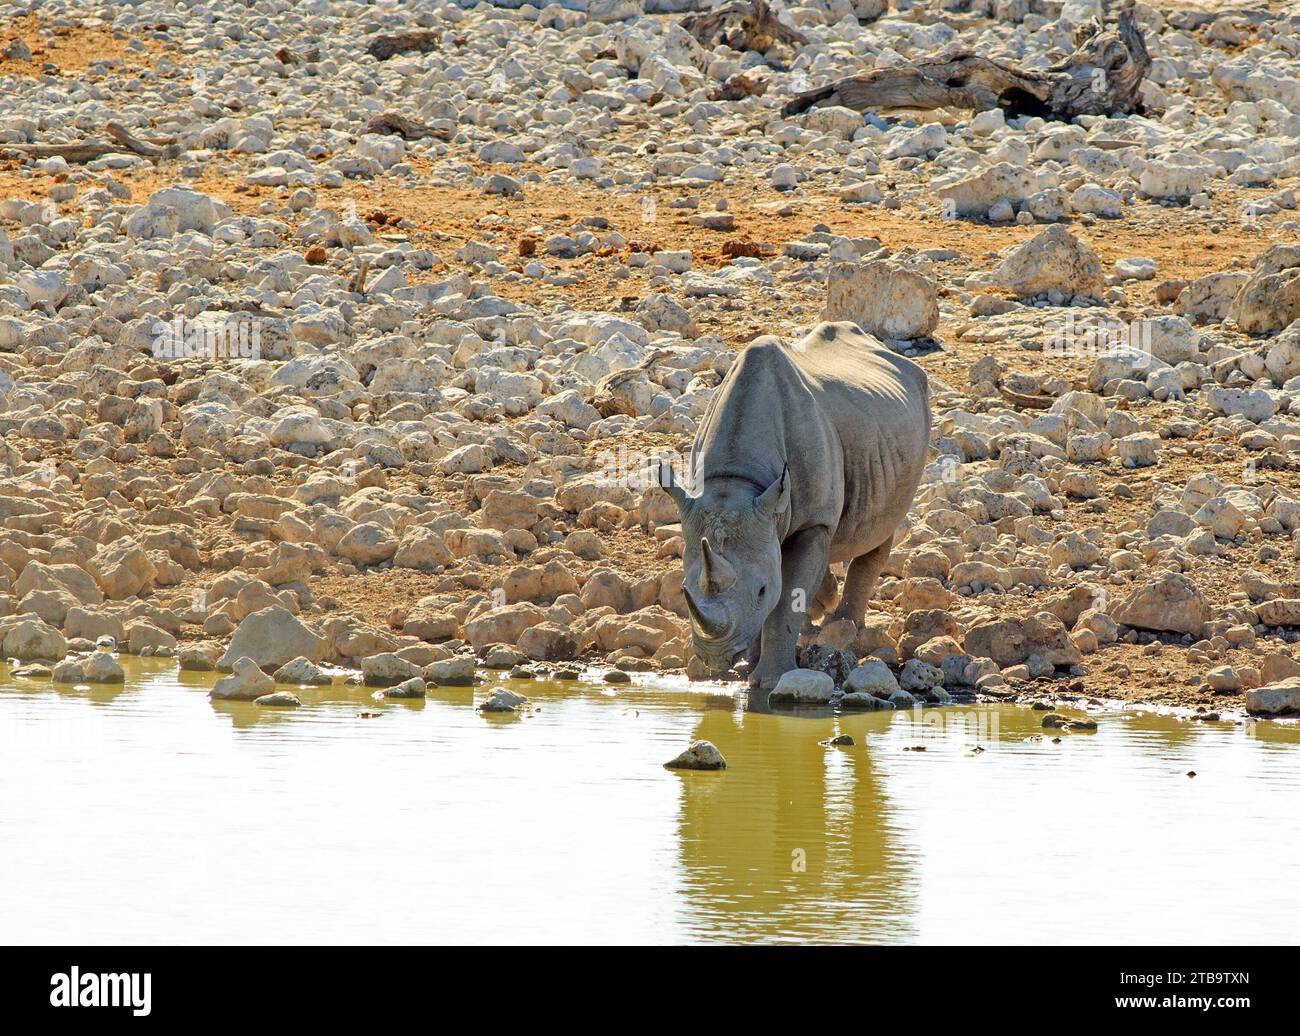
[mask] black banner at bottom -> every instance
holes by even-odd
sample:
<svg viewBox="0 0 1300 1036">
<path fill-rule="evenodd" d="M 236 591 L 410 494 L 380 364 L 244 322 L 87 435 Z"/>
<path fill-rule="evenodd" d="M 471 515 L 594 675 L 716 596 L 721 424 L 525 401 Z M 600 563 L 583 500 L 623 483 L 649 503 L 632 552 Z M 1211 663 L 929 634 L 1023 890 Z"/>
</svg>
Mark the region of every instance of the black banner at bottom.
<svg viewBox="0 0 1300 1036">
<path fill-rule="evenodd" d="M 657 1013 L 680 1024 L 682 1007 L 718 993 L 719 1024 L 729 1024 L 738 994 L 756 1008 L 770 996 L 804 992 L 824 1001 L 818 1013 L 874 988 L 898 1007 L 898 995 L 916 996 L 915 1019 L 950 1016 L 968 1022 L 1037 1006 L 1068 1010 L 1070 1016 L 1126 1013 L 1206 1016 L 1226 1021 L 1225 1012 L 1282 1011 L 1293 1005 L 1297 957 L 1295 948 L 1076 947 L 600 948 L 394 947 L 231 947 L 34 947 L 5 949 L 0 988 L 6 1023 L 67 1021 L 127 1027 L 192 1020 L 346 1024 L 413 1012 L 420 1018 L 436 1003 L 442 1018 L 450 1007 L 508 1015 L 514 1005 L 531 1018 L 589 988 L 607 995 L 620 988 L 643 1022 Z"/>
</svg>

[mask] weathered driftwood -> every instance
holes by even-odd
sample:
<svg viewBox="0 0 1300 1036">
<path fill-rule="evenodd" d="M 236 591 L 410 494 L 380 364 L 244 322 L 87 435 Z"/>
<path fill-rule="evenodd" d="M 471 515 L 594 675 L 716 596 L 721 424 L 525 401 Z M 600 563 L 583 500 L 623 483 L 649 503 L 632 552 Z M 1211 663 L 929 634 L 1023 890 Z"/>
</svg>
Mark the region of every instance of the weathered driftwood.
<svg viewBox="0 0 1300 1036">
<path fill-rule="evenodd" d="M 382 135 L 397 135 L 407 140 L 414 140 L 438 135 L 433 129 L 424 124 L 394 112 L 386 112 L 372 117 L 367 124 L 367 133 Z"/>
<path fill-rule="evenodd" d="M 780 22 L 765 0 L 737 0 L 711 11 L 688 15 L 682 21 L 682 26 L 707 49 L 723 43 L 737 51 L 753 50 L 764 54 L 779 42 L 793 47 L 806 45 L 809 40 L 796 30 Z"/>
<path fill-rule="evenodd" d="M 1152 64 L 1141 32 L 1136 25 L 1131 4 L 1121 9 L 1115 26 L 1108 28 L 1095 21 L 1086 27 L 1074 53 L 1061 64 L 1044 70 L 1024 70 L 969 53 L 956 53 L 846 79 L 800 94 L 784 105 L 783 116 L 798 114 L 814 106 L 840 105 L 859 111 L 890 109 L 933 110 L 939 108 L 977 110 L 1001 108 L 1009 115 L 1026 115 L 1066 121 L 1080 115 L 1098 115 L 1135 112 L 1140 108 L 1139 89 Z"/>
<path fill-rule="evenodd" d="M 179 153 L 179 148 L 173 140 L 146 141 L 133 135 L 118 122 L 108 122 L 105 127 L 105 131 L 111 142 L 96 139 L 64 144 L 4 144 L 0 149 L 19 151 L 33 158 L 63 157 L 68 162 L 78 164 L 89 162 L 109 154 L 130 152 L 154 159 L 176 157 Z"/>
<path fill-rule="evenodd" d="M 380 61 L 384 61 L 399 53 L 416 52 L 429 52 L 438 49 L 441 41 L 441 33 L 429 30 L 417 30 L 377 36 L 371 41 L 367 48 L 368 53 Z"/>
<path fill-rule="evenodd" d="M 1056 397 L 1041 395 L 1030 395 L 1014 392 L 998 383 L 998 390 L 1005 401 L 1020 409 L 1049 410 L 1057 401 Z"/>
</svg>

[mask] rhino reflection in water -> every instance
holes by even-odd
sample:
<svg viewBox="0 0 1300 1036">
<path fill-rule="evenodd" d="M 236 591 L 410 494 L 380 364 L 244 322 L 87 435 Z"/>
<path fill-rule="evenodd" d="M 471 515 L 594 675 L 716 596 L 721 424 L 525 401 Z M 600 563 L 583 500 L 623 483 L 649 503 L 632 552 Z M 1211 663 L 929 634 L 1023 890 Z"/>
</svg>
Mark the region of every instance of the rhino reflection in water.
<svg viewBox="0 0 1300 1036">
<path fill-rule="evenodd" d="M 930 425 L 925 371 L 848 322 L 821 323 L 802 341 L 790 346 L 771 336 L 757 339 L 742 352 L 718 390 L 700 426 L 692 452 L 693 494 L 675 483 L 667 466 L 660 466 L 661 483 L 672 494 L 682 517 L 685 576 L 683 590 L 691 617 L 695 651 L 713 671 L 725 670 L 746 650 L 754 663 L 750 685 L 769 691 L 795 663 L 795 646 L 807 613 L 815 615 L 829 605 L 837 590 L 829 563 L 850 562 L 834 617 L 862 621 L 872 588 L 889 555 L 896 528 L 907 514 L 924 468 Z"/>
<path fill-rule="evenodd" d="M 726 941 L 906 941 L 916 939 L 920 861 L 902 841 L 903 833 L 865 734 L 897 719 L 890 713 L 877 713 L 841 718 L 797 716 L 716 710 L 705 712 L 692 736 L 718 744 L 729 764 L 723 774 L 681 774 L 679 821 L 680 895 L 695 936 Z M 817 742 L 839 731 L 851 732 L 858 744 L 850 749 L 828 749 Z"/>
</svg>

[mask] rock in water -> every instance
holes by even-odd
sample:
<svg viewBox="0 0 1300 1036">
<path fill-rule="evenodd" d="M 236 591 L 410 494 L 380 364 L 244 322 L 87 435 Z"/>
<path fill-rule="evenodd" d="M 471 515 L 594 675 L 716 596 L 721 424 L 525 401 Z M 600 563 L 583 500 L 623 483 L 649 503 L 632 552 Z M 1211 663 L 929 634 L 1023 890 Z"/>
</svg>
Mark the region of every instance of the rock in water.
<svg viewBox="0 0 1300 1036">
<path fill-rule="evenodd" d="M 85 682 L 85 675 L 83 667 L 78 663 L 68 660 L 56 664 L 51 671 L 52 682 L 56 684 L 80 684 Z"/>
<path fill-rule="evenodd" d="M 1300 678 L 1291 678 L 1280 682 L 1245 691 L 1245 703 L 1247 711 L 1252 714 L 1275 715 L 1293 713 L 1300 713 Z"/>
<path fill-rule="evenodd" d="M 260 697 L 274 693 L 275 685 L 273 678 L 262 671 L 253 659 L 246 657 L 240 657 L 233 663 L 231 675 L 224 677 L 216 682 L 210 694 L 212 700 L 253 701 Z"/>
<path fill-rule="evenodd" d="M 484 713 L 517 713 L 531 706 L 531 702 L 526 696 L 505 688 L 496 688 L 488 692 L 486 698 L 477 707 L 478 711 Z"/>
<path fill-rule="evenodd" d="M 835 683 L 831 676 L 821 671 L 808 669 L 794 669 L 788 671 L 781 676 L 769 697 L 769 702 L 783 702 L 797 704 L 828 704 L 834 695 Z"/>
<path fill-rule="evenodd" d="M 424 668 L 423 675 L 429 683 L 438 686 L 472 686 L 474 682 L 475 667 L 474 658 L 466 654 L 457 657 L 432 663 Z"/>
<path fill-rule="evenodd" d="M 842 709 L 870 711 L 890 710 L 896 707 L 890 700 L 883 699 L 866 692 L 851 692 L 844 693 L 839 700 L 839 704 Z M 905 693 L 896 689 L 894 693 Z"/>
<path fill-rule="evenodd" d="M 870 658 L 850 672 L 844 686 L 846 692 L 852 694 L 864 694 L 886 700 L 899 689 L 899 685 L 893 673 L 885 663 L 878 659 Z"/>
<path fill-rule="evenodd" d="M 287 691 L 277 691 L 254 699 L 254 704 L 265 707 L 299 707 L 303 704 L 297 696 Z"/>
<path fill-rule="evenodd" d="M 224 669 L 240 658 L 250 658 L 260 667 L 276 668 L 300 656 L 316 662 L 324 656 L 327 642 L 309 629 L 284 607 L 273 606 L 252 613 L 244 619 L 236 630 L 229 647 L 217 664 Z"/>
<path fill-rule="evenodd" d="M 274 678 L 277 683 L 313 686 L 325 686 L 332 683 L 332 677 L 305 657 L 300 656 L 281 666 L 274 674 Z"/>
<path fill-rule="evenodd" d="M 386 652 L 363 659 L 361 667 L 364 683 L 368 686 L 389 686 L 405 682 L 422 676 L 422 668 L 392 652 Z"/>
<path fill-rule="evenodd" d="M 670 769 L 703 770 L 720 770 L 726 768 L 726 761 L 717 747 L 707 740 L 696 740 L 684 751 L 672 760 L 663 765 Z"/>
<path fill-rule="evenodd" d="M 189 645 L 182 647 L 178 653 L 179 669 L 186 671 L 212 671 L 215 667 L 217 651 L 212 645 Z"/>
<path fill-rule="evenodd" d="M 1095 720 L 1088 718 L 1072 718 L 1049 712 L 1042 720 L 1042 727 L 1046 729 L 1058 729 L 1071 732 L 1076 731 L 1095 732 L 1099 726 Z"/>
<path fill-rule="evenodd" d="M 125 678 L 124 671 L 117 661 L 107 652 L 97 651 L 87 658 L 82 664 L 86 682 L 104 684 L 124 683 Z"/>
<path fill-rule="evenodd" d="M 423 699 L 426 695 L 426 685 L 424 679 L 417 676 L 387 687 L 383 690 L 375 692 L 374 696 L 378 701 L 386 698 L 397 699 Z"/>
</svg>

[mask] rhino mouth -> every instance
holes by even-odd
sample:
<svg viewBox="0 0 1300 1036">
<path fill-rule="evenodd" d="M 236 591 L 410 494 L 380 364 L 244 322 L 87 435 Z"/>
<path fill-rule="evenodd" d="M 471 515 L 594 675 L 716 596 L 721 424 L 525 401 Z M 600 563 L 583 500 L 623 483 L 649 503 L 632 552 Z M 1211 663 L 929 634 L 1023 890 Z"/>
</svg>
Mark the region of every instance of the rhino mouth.
<svg viewBox="0 0 1300 1036">
<path fill-rule="evenodd" d="M 711 672 L 722 673 L 732 669 L 745 653 L 744 648 L 735 648 L 729 645 L 720 646 L 715 643 L 701 642 L 698 637 L 694 637 L 694 644 L 695 653 L 703 661 Z"/>
</svg>

